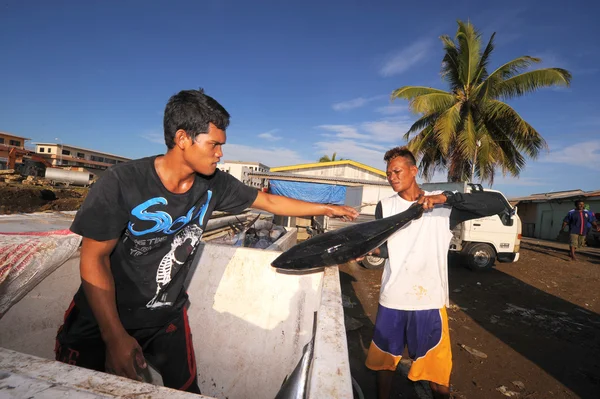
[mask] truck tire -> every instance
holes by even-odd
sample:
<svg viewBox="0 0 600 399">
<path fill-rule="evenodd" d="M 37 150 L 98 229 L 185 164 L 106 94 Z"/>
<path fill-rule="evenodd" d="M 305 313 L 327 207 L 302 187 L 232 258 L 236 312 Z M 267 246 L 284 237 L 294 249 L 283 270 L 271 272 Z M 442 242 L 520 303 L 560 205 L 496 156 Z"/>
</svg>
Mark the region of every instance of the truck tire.
<svg viewBox="0 0 600 399">
<path fill-rule="evenodd" d="M 361 262 L 360 260 L 361 265 L 367 269 L 373 270 L 380 269 L 384 266 L 385 262 L 385 258 L 383 258 L 375 256 L 365 256 L 365 257 Z"/>
<path fill-rule="evenodd" d="M 468 268 L 475 271 L 480 270 L 484 270 L 491 269 L 495 262 L 496 254 L 494 249 L 491 245 L 484 243 L 475 243 L 468 248 L 465 254 L 467 258 L 466 261 Z"/>
</svg>

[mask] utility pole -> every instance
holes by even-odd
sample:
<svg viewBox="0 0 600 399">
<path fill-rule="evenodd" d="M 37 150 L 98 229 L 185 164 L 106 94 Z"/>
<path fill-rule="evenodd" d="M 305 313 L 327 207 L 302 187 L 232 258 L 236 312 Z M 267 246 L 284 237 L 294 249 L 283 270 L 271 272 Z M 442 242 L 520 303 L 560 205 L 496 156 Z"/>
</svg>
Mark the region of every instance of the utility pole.
<svg viewBox="0 0 600 399">
<path fill-rule="evenodd" d="M 472 163 L 471 176 L 471 183 L 475 182 L 474 181 L 475 166 L 477 161 L 478 148 L 481 146 L 481 140 L 477 140 Z"/>
</svg>

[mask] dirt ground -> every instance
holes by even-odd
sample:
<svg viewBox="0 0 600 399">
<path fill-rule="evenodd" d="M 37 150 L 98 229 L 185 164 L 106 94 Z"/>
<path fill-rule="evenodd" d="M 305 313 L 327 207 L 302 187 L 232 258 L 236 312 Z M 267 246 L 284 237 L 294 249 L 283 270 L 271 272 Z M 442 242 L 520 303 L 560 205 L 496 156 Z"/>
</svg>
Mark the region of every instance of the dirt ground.
<svg viewBox="0 0 600 399">
<path fill-rule="evenodd" d="M 8 183 L 0 182 L 0 214 L 25 213 L 51 211 L 69 211 L 78 210 L 87 195 L 88 189 L 75 187 L 69 188 L 57 188 L 50 186 L 30 186 L 19 183 Z"/>
<path fill-rule="evenodd" d="M 533 243 L 523 243 L 520 260 L 516 263 L 501 263 L 491 270 L 484 272 L 473 272 L 460 265 L 451 265 L 449 274 L 451 307 L 448 313 L 453 354 L 453 370 L 451 378 L 453 397 L 463 399 L 512 397 L 534 399 L 559 398 L 600 398 L 600 255 L 579 256 L 576 262 L 568 260 L 566 246 L 564 250 Z M 346 318 L 352 375 L 360 385 L 366 398 L 376 398 L 376 375 L 363 365 L 372 334 L 377 310 L 381 270 L 367 270 L 353 262 L 340 267 Z M 393 398 L 429 398 L 427 384 L 409 382 L 406 377 L 410 361 L 404 359 L 398 369 Z M 462 348 L 461 344 L 485 353 L 485 358 L 474 356 Z"/>
</svg>

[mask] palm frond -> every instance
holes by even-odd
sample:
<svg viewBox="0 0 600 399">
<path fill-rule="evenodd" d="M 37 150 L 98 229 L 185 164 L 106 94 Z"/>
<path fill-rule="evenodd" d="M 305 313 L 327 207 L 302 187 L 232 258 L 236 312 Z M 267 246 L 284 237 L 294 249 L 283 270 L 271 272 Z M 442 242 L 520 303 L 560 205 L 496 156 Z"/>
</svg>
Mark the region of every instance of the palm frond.
<svg viewBox="0 0 600 399">
<path fill-rule="evenodd" d="M 456 90 L 464 85 L 463 84 L 460 79 L 459 72 L 459 60 L 458 62 L 459 53 L 455 44 L 449 36 L 444 35 L 440 37 L 443 44 L 445 54 L 442 61 L 441 74 L 442 79 L 448 82 L 452 90 Z"/>
<path fill-rule="evenodd" d="M 458 23 L 459 27 L 456 36 L 457 41 L 459 44 L 459 74 L 464 85 L 468 85 L 472 84 L 476 73 L 477 66 L 479 63 L 481 42 L 479 33 L 474 28 L 472 24 L 468 22 L 466 24 L 460 21 Z"/>
<path fill-rule="evenodd" d="M 489 62 L 489 58 L 495 47 L 494 40 L 496 33 L 494 32 L 491 36 L 489 41 L 479 61 L 477 68 L 476 76 L 473 83 L 478 84 L 487 78 L 488 74 L 487 69 Z"/>
<path fill-rule="evenodd" d="M 414 97 L 409 103 L 409 107 L 412 112 L 419 114 L 423 114 L 440 113 L 445 111 L 454 105 L 457 101 L 456 97 L 449 93 L 436 93 L 426 94 Z"/>
<path fill-rule="evenodd" d="M 545 69 L 540 69 L 527 72 L 512 77 L 499 83 L 492 88 L 492 94 L 494 98 L 510 99 L 521 96 L 527 93 L 533 92 L 541 88 L 556 86 L 560 86 L 569 87 L 571 79 L 571 74 L 566 70 L 558 68 L 549 68 Z"/>
<path fill-rule="evenodd" d="M 403 137 L 405 140 L 409 140 L 411 134 L 424 129 L 429 126 L 433 125 L 440 114 L 438 113 L 434 113 L 432 114 L 424 115 L 416 121 L 413 124 L 407 132 Z"/>
<path fill-rule="evenodd" d="M 494 79 L 498 81 L 506 80 L 515 75 L 523 72 L 530 68 L 534 64 L 541 62 L 542 59 L 528 56 L 523 56 L 512 60 L 499 67 L 494 71 L 490 74 L 488 78 Z"/>
<path fill-rule="evenodd" d="M 455 151 L 459 152 L 465 159 L 471 159 L 475 152 L 476 144 L 478 138 L 477 136 L 476 129 L 472 113 L 468 107 L 463 107 L 463 115 L 461 115 L 461 129 L 458 131 L 456 139 L 456 146 Z"/>
<path fill-rule="evenodd" d="M 461 104 L 457 103 L 440 115 L 437 119 L 433 128 L 437 144 L 440 148 L 440 151 L 445 154 L 456 137 L 457 127 L 461 120 L 460 116 Z"/>
<path fill-rule="evenodd" d="M 418 96 L 437 93 L 438 94 L 451 94 L 443 90 L 435 89 L 430 87 L 418 86 L 404 86 L 397 89 L 392 92 L 391 97 L 392 102 L 395 98 L 411 100 Z"/>
<path fill-rule="evenodd" d="M 514 109 L 504 102 L 493 100 L 486 103 L 486 107 L 484 112 L 486 120 L 492 122 L 506 134 L 505 140 L 510 140 L 518 150 L 525 152 L 528 156 L 534 159 L 539 155 L 540 150 L 547 149 L 547 144 L 541 135 L 518 114 Z"/>
</svg>

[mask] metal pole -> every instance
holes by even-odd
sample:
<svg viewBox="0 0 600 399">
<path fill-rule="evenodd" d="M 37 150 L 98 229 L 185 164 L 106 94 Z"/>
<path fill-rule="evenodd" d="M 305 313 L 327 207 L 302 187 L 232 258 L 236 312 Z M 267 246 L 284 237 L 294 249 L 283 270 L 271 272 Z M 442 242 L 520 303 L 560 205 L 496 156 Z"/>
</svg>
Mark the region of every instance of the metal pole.
<svg viewBox="0 0 600 399">
<path fill-rule="evenodd" d="M 477 140 L 472 164 L 471 175 L 471 183 L 475 182 L 474 181 L 475 165 L 476 165 L 478 149 L 481 145 L 481 140 Z"/>
</svg>

